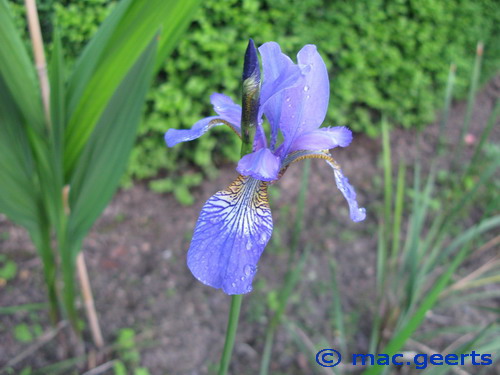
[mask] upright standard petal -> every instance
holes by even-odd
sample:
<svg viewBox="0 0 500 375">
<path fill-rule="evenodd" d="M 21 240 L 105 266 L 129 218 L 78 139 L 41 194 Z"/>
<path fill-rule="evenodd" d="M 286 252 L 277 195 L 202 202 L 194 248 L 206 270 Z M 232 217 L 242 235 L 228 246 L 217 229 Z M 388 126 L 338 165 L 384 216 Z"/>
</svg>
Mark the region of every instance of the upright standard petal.
<svg viewBox="0 0 500 375">
<path fill-rule="evenodd" d="M 237 171 L 244 176 L 249 176 L 262 181 L 271 181 L 277 179 L 280 168 L 280 158 L 276 156 L 267 148 L 263 148 L 250 154 L 244 155 L 239 162 L 237 167 Z"/>
<path fill-rule="evenodd" d="M 211 102 L 216 113 L 223 119 L 230 123 L 234 126 L 239 129 L 240 128 L 241 114 L 241 105 L 235 104 L 231 98 L 223 94 L 217 93 L 213 93 L 210 98 Z"/>
<path fill-rule="evenodd" d="M 282 94 L 284 90 L 300 84 L 301 74 L 301 70 L 289 57 L 282 53 L 279 45 L 274 42 L 268 42 L 259 47 L 259 51 L 262 57 L 262 61 L 264 74 L 264 79 L 261 92 L 260 102 L 261 106 L 259 116 L 260 117 L 264 112 L 271 125 L 271 149 L 274 150 L 275 145 L 279 129 L 279 122 L 281 115 L 282 102 L 283 102 Z"/>
<path fill-rule="evenodd" d="M 320 127 L 325 118 L 327 110 L 329 98 L 329 86 L 328 73 L 325 65 L 314 45 L 306 45 L 299 52 L 297 56 L 298 60 L 298 64 L 301 69 L 304 77 L 301 85 L 285 90 L 283 94 L 284 100 L 282 103 L 282 108 L 280 122 L 280 127 L 284 137 L 283 157 L 289 152 L 291 147 L 295 141 L 302 133 L 316 129 Z"/>
<path fill-rule="evenodd" d="M 271 212 L 268 202 L 266 183 L 249 177 L 240 176 L 225 190 L 219 191 L 207 201 L 202 210 L 196 225 L 187 260 L 188 266 L 195 277 L 204 284 L 217 288 L 222 288 L 226 294 L 241 294 L 250 292 L 252 288 L 252 281 L 257 269 L 257 263 L 271 236 L 273 226 Z"/>
<path fill-rule="evenodd" d="M 350 217 L 354 222 L 358 222 L 363 221 L 366 217 L 366 208 L 359 208 L 356 198 L 356 193 L 352 185 L 349 183 L 348 178 L 343 175 L 342 170 L 338 166 L 327 160 L 327 162 L 334 170 L 335 181 L 338 188 L 342 193 L 347 201 L 350 211 Z"/>
<path fill-rule="evenodd" d="M 352 142 L 352 131 L 345 127 L 328 127 L 301 133 L 290 147 L 289 152 L 293 152 L 299 150 L 322 150 L 331 149 L 339 146 L 342 147 L 346 147 Z"/>
</svg>

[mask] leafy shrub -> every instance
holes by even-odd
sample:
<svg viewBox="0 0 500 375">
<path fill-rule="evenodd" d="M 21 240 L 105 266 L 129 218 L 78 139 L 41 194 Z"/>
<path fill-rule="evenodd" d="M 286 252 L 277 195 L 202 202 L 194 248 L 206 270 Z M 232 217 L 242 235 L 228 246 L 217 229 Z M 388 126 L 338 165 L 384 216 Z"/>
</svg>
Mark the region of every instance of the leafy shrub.
<svg viewBox="0 0 500 375">
<path fill-rule="evenodd" d="M 198 16 L 170 61 L 165 64 L 165 80 L 160 81 L 150 96 L 151 110 L 140 130 L 139 142 L 133 153 L 128 175 L 141 178 L 154 176 L 158 170 L 166 168 L 170 173 L 194 163 L 207 172 L 220 155 L 233 160 L 238 159 L 239 141 L 226 129 L 214 130 L 211 137 L 204 137 L 182 148 L 165 150 L 162 137 L 165 129 L 189 127 L 201 117 L 213 113 L 209 101 L 209 95 L 214 91 L 224 92 L 238 101 L 239 97 L 242 56 L 248 37 L 253 37 L 257 43 L 274 40 L 280 43 L 286 53 L 293 53 L 306 43 L 315 43 L 329 65 L 332 82 L 332 95 L 327 124 L 347 124 L 354 130 L 376 135 L 379 115 L 383 113 L 394 123 L 407 127 L 419 126 L 432 121 L 436 105 L 440 100 L 451 61 L 457 64 L 459 74 L 456 84 L 458 94 L 463 96 L 468 82 L 476 43 L 482 39 L 486 45 L 486 61 L 493 63 L 484 69 L 485 76 L 491 76 L 494 62 L 499 62 L 500 51 L 488 48 L 499 43 L 500 8 L 493 0 L 474 1 L 460 0 L 445 2 L 435 0 L 415 1 L 329 1 L 313 0 L 303 1 L 273 0 L 221 1 L 209 0 L 204 2 Z"/>
<path fill-rule="evenodd" d="M 382 113 L 393 123 L 409 128 L 421 126 L 433 120 L 435 110 L 440 101 L 450 62 L 455 62 L 458 70 L 456 93 L 460 97 L 466 90 L 476 44 L 481 39 L 485 44 L 484 79 L 491 76 L 500 59 L 500 4 L 495 0 L 364 0 L 360 1 L 338 0 L 230 0 L 226 1 L 206 0 L 176 51 L 166 63 L 149 97 L 149 106 L 141 128 L 137 144 L 132 154 L 126 180 L 157 177 L 159 171 L 165 171 L 175 179 L 178 171 L 194 165 L 206 174 L 214 174 L 214 165 L 238 158 L 239 142 L 230 131 L 220 128 L 213 130 L 210 137 L 205 137 L 181 148 L 166 149 L 162 134 L 169 128 L 185 128 L 212 111 L 208 98 L 213 91 L 224 92 L 239 101 L 242 57 L 248 38 L 252 37 L 258 44 L 271 40 L 278 41 L 286 54 L 294 54 L 305 43 L 316 43 L 328 66 L 332 80 L 331 102 L 326 124 L 347 125 L 354 130 L 374 136 L 379 133 L 378 124 Z M 67 5 L 55 4 L 54 0 L 44 0 L 42 4 L 53 4 L 65 39 L 67 51 L 72 56 L 106 13 L 107 0 L 96 0 Z M 162 184 L 155 184 L 155 190 L 161 190 Z M 172 191 L 173 187 L 167 184 L 166 189 Z"/>
</svg>

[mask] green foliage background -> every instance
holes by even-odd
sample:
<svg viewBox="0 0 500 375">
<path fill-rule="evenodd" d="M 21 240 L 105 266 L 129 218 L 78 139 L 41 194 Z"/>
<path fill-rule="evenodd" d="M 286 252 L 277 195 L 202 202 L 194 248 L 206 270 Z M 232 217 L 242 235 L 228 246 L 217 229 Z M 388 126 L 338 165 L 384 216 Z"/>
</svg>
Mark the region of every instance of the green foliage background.
<svg viewBox="0 0 500 375">
<path fill-rule="evenodd" d="M 379 133 L 378 124 L 382 112 L 392 123 L 408 128 L 421 126 L 433 120 L 435 111 L 441 100 L 450 62 L 457 65 L 456 93 L 464 95 L 469 80 L 476 43 L 481 39 L 485 45 L 483 80 L 494 74 L 500 63 L 500 3 L 496 0 L 334 0 L 205 0 L 187 33 L 163 68 L 149 97 L 149 103 L 136 145 L 131 157 L 125 183 L 134 179 L 157 179 L 150 184 L 155 191 L 172 191 L 181 202 L 190 203 L 189 187 L 200 183 L 203 174 L 211 175 L 215 173 L 214 165 L 238 158 L 239 142 L 229 130 L 219 128 L 196 141 L 169 149 L 164 146 L 163 135 L 168 128 L 188 128 L 199 119 L 212 113 L 208 95 L 215 91 L 222 92 L 239 101 L 242 58 L 249 36 L 259 44 L 269 41 L 279 42 L 284 52 L 292 56 L 306 43 L 316 44 L 330 71 L 331 83 L 331 100 L 326 125 L 347 125 L 352 129 L 373 136 Z M 54 18 L 60 27 L 68 59 L 74 57 L 104 18 L 114 2 L 107 0 L 65 1 L 39 0 L 45 37 L 50 36 Z M 23 1 L 16 0 L 11 2 L 19 17 L 19 26 L 23 26 Z"/>
</svg>

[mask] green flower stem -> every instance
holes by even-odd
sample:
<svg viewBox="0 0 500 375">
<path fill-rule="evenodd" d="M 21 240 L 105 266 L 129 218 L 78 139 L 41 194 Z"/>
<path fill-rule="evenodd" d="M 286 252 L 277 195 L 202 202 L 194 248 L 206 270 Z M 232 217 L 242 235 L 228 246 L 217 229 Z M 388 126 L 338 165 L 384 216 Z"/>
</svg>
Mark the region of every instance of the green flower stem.
<svg viewBox="0 0 500 375">
<path fill-rule="evenodd" d="M 225 342 L 220 364 L 218 375 L 226 375 L 228 370 L 232 354 L 239 318 L 241 306 L 243 295 L 233 295 L 231 298 L 231 303 L 227 328 Z"/>
<path fill-rule="evenodd" d="M 241 130 L 242 142 L 241 157 L 253 152 L 253 146 L 256 129 L 258 122 L 258 117 L 260 90 L 260 71 L 256 48 L 254 42 L 250 39 L 246 52 L 243 70 L 242 105 Z M 226 375 L 228 370 L 232 354 L 239 318 L 243 295 L 233 295 L 232 297 L 224 348 L 222 355 L 218 375 Z"/>
</svg>

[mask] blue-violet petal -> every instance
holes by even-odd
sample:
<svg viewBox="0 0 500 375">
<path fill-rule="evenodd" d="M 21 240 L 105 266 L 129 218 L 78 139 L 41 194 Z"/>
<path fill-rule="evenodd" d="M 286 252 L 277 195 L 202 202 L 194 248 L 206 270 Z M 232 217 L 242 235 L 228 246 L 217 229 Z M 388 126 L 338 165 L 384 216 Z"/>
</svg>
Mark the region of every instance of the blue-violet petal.
<svg viewBox="0 0 500 375">
<path fill-rule="evenodd" d="M 240 129 L 241 115 L 241 105 L 235 104 L 231 98 L 223 94 L 217 93 L 213 93 L 210 98 L 211 102 L 216 113 L 223 119 L 227 121 L 235 127 Z"/>
<path fill-rule="evenodd" d="M 329 81 L 327 69 L 325 64 L 314 45 L 306 45 L 299 52 L 297 56 L 298 64 L 302 71 L 304 78 L 300 85 L 283 91 L 283 98 L 280 122 L 280 128 L 284 136 L 283 158 L 288 153 L 291 146 L 300 135 L 305 132 L 317 129 L 321 126 L 325 118 L 327 110 L 329 98 Z"/>
<path fill-rule="evenodd" d="M 299 150 L 325 150 L 334 148 L 339 146 L 342 147 L 346 147 L 352 142 L 352 131 L 345 127 L 325 127 L 327 128 L 322 128 L 305 132 L 299 135 L 291 146 L 289 152 L 293 152 Z"/>
<path fill-rule="evenodd" d="M 273 223 L 267 195 L 267 184 L 249 177 L 239 176 L 227 189 L 220 191 L 211 197 L 205 204 L 198 219 L 187 257 L 188 266 L 194 276 L 204 284 L 217 288 L 222 288 L 225 293 L 230 295 L 249 293 L 252 289 L 252 281 L 257 270 L 257 263 L 272 234 Z"/>
<path fill-rule="evenodd" d="M 244 176 L 251 176 L 256 179 L 263 181 L 271 181 L 277 179 L 280 168 L 280 158 L 276 156 L 267 148 L 262 148 L 252 153 L 243 156 L 239 162 L 237 167 L 237 171 Z"/>
<path fill-rule="evenodd" d="M 356 193 L 353 187 L 349 182 L 347 177 L 344 176 L 341 169 L 337 166 L 333 164 L 329 161 L 326 162 L 334 169 L 335 182 L 338 188 L 344 196 L 349 206 L 350 214 L 352 221 L 357 222 L 363 221 L 366 217 L 366 208 L 359 208 L 356 198 Z"/>
<path fill-rule="evenodd" d="M 220 118 L 213 116 L 202 119 L 195 123 L 191 129 L 169 129 L 165 134 L 165 140 L 168 146 L 168 147 L 172 147 L 179 143 L 193 140 L 198 138 L 215 126 L 224 125 L 223 122 L 214 121 Z"/>
<path fill-rule="evenodd" d="M 262 57 L 264 80 L 262 86 L 260 100 L 261 107 L 259 118 L 264 112 L 269 121 L 271 128 L 271 149 L 274 149 L 279 129 L 279 124 L 283 100 L 282 94 L 284 90 L 300 84 L 302 77 L 301 70 L 289 57 L 282 53 L 279 44 L 272 42 L 268 42 L 259 47 L 259 51 Z"/>
</svg>

